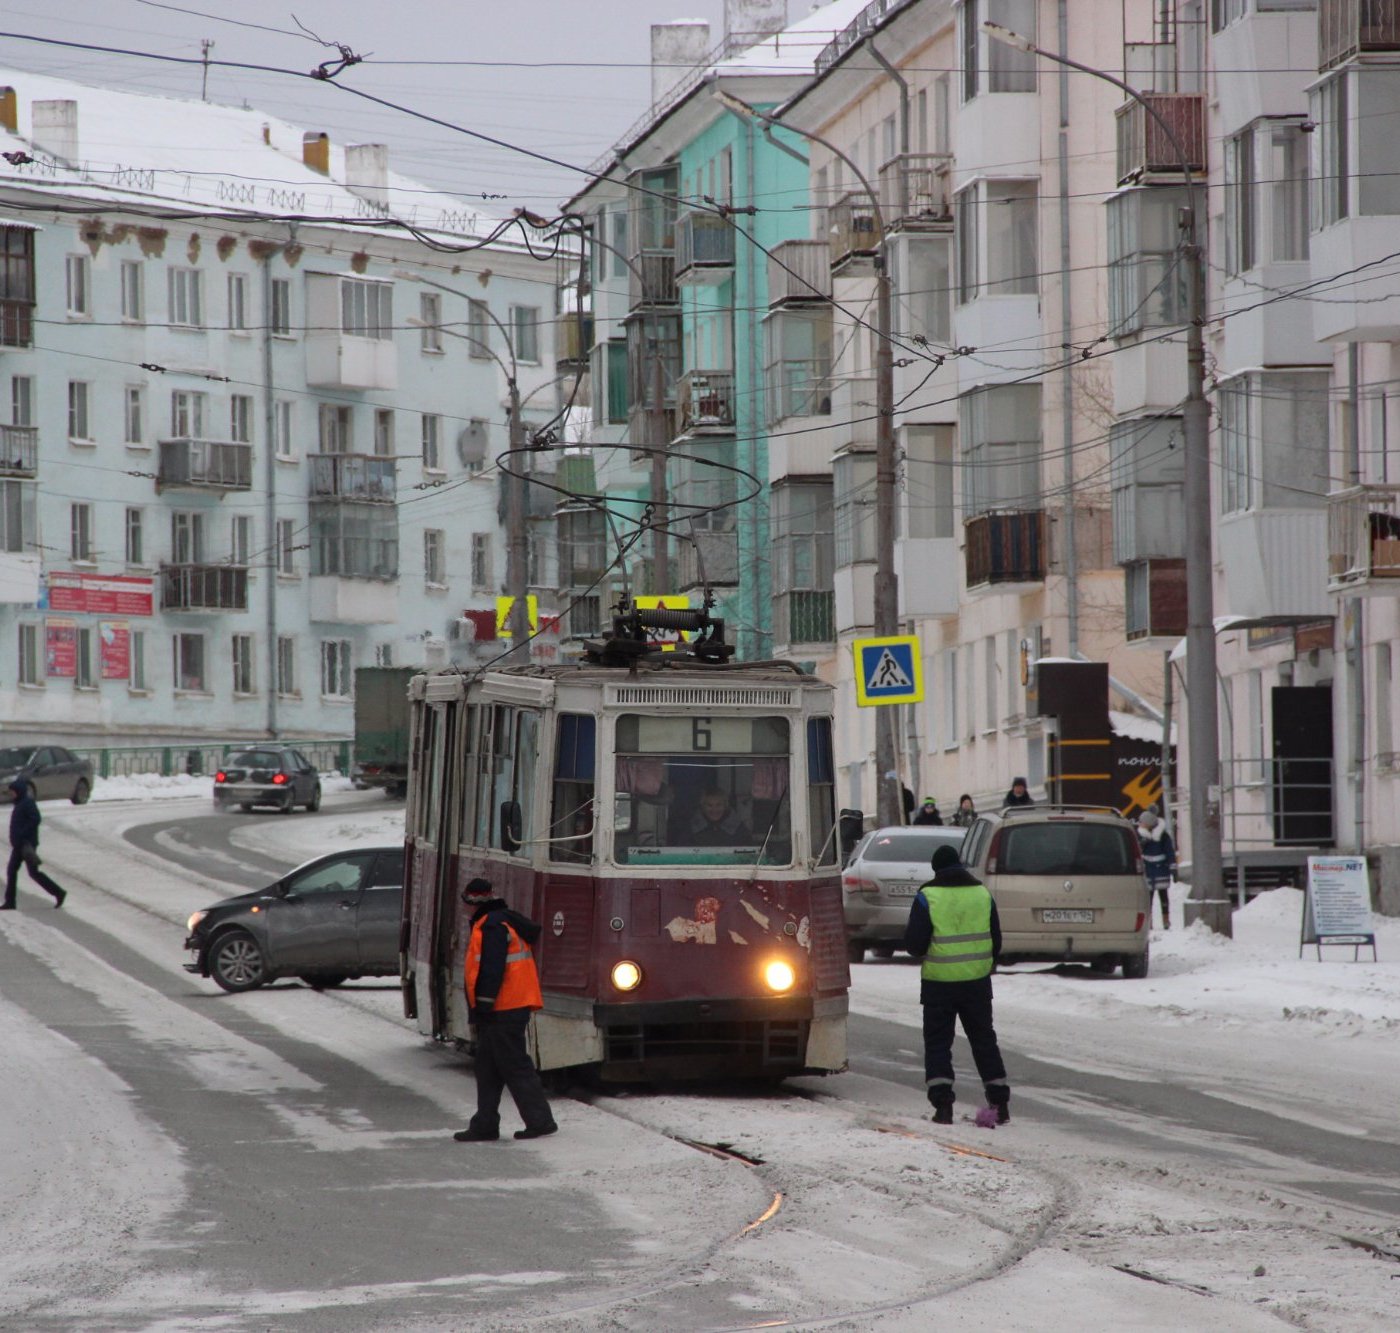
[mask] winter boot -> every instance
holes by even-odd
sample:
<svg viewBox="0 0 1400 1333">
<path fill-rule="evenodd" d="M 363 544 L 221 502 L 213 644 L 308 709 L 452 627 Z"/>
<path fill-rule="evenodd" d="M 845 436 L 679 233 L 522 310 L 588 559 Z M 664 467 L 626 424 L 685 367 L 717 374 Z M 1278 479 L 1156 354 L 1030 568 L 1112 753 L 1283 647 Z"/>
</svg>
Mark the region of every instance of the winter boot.
<svg viewBox="0 0 1400 1333">
<path fill-rule="evenodd" d="M 953 1105 L 950 1101 L 934 1104 L 932 1120 L 935 1124 L 949 1125 L 953 1124 Z"/>
<path fill-rule="evenodd" d="M 986 1084 L 985 1088 L 988 1104 L 996 1110 L 996 1121 L 998 1125 L 1008 1123 L 1010 1118 L 1009 1111 L 1009 1104 L 1010 1090 L 1006 1084 Z"/>
</svg>

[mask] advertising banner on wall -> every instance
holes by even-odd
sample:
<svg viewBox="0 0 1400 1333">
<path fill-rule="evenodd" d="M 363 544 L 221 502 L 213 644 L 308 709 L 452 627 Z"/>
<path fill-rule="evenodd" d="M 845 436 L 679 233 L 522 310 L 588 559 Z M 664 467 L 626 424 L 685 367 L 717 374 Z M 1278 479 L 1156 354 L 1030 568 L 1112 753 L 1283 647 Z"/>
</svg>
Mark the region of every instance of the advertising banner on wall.
<svg viewBox="0 0 1400 1333">
<path fill-rule="evenodd" d="M 152 616 L 154 612 L 154 579 L 148 577 L 90 574 L 72 571 L 57 571 L 47 574 L 49 608 L 56 611 L 129 616 Z"/>
<path fill-rule="evenodd" d="M 51 617 L 45 621 L 46 637 L 46 676 L 60 678 L 77 678 L 77 627 L 75 619 Z"/>
<path fill-rule="evenodd" d="M 102 679 L 128 679 L 130 672 L 130 633 L 128 621 L 104 621 L 99 623 L 100 673 Z"/>
</svg>

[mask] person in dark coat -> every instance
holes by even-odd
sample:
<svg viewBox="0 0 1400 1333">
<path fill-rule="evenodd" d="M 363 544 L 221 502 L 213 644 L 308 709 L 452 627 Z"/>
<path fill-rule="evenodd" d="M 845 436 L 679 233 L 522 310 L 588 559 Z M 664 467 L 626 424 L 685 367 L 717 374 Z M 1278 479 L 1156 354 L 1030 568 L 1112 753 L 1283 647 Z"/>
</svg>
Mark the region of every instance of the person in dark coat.
<svg viewBox="0 0 1400 1333">
<path fill-rule="evenodd" d="M 957 808 L 951 818 L 950 822 L 953 826 L 962 827 L 970 827 L 976 818 L 975 806 L 970 795 L 965 793 L 960 796 Z"/>
<path fill-rule="evenodd" d="M 63 906 L 67 892 L 40 869 L 41 862 L 37 852 L 41 814 L 27 778 L 17 777 L 8 785 L 15 798 L 10 823 L 11 852 L 7 869 L 5 893 L 0 910 L 16 910 L 17 878 L 20 865 L 24 865 L 30 878 L 52 896 L 56 909 Z"/>
<path fill-rule="evenodd" d="M 1160 905 L 1163 929 L 1170 929 L 1169 887 L 1176 872 L 1176 857 L 1174 843 L 1164 821 L 1157 813 L 1155 807 L 1150 807 L 1139 817 L 1138 826 L 1149 893 L 1155 892 Z"/>
<path fill-rule="evenodd" d="M 912 821 L 914 825 L 933 826 L 942 826 L 944 822 L 936 804 L 936 799 L 932 796 L 926 796 L 919 811 Z"/>
<path fill-rule="evenodd" d="M 996 906 L 988 890 L 961 863 L 957 851 L 943 844 L 932 853 L 933 879 L 923 886 L 911 905 L 903 947 L 911 955 L 922 960 L 921 986 L 926 1084 L 935 1124 L 952 1124 L 955 1097 L 952 1052 L 955 1023 L 960 1021 L 990 1106 L 995 1108 L 997 1124 L 1009 1121 L 1009 1084 L 994 1028 L 991 974 L 1001 947 L 1001 931 Z"/>
<path fill-rule="evenodd" d="M 499 1140 L 499 1106 L 503 1090 L 509 1090 L 525 1127 L 514 1134 L 515 1139 L 532 1139 L 553 1134 L 558 1130 L 540 1076 L 526 1044 L 531 1011 L 542 1008 L 540 985 L 531 947 L 541 936 L 541 927 L 494 895 L 490 881 L 474 877 L 462 892 L 462 900 L 472 911 L 464 969 L 464 979 L 470 1022 L 476 1032 L 475 1070 L 478 1107 L 467 1128 L 453 1134 L 458 1143 Z"/>
<path fill-rule="evenodd" d="M 906 784 L 901 784 L 901 797 L 904 822 L 907 826 L 914 822 L 915 804 L 915 798 L 911 789 Z"/>
<path fill-rule="evenodd" d="M 1004 799 L 1003 808 L 1034 805 L 1034 799 L 1029 793 L 1027 779 L 1022 776 L 1018 776 L 1013 779 L 1012 784 Z"/>
</svg>

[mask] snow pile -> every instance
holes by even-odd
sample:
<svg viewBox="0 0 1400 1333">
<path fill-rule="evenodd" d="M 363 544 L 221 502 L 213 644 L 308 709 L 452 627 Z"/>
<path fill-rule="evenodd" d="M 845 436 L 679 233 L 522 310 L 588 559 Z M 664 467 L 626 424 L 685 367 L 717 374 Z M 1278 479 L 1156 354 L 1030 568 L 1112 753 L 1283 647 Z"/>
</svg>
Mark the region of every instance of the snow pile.
<svg viewBox="0 0 1400 1333">
<path fill-rule="evenodd" d="M 212 802 L 213 790 L 213 775 L 198 775 L 176 774 L 167 776 L 153 773 L 144 773 L 109 778 L 95 777 L 91 797 L 92 801 L 115 801 L 184 798 L 200 798 Z M 336 770 L 321 777 L 323 794 L 352 790 L 351 781 Z"/>
</svg>

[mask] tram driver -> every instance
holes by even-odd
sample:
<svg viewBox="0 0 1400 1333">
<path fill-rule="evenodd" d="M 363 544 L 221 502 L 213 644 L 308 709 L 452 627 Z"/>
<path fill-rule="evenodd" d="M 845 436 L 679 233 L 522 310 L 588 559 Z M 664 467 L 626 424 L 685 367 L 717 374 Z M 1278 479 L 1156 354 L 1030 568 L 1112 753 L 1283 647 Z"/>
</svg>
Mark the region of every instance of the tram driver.
<svg viewBox="0 0 1400 1333">
<path fill-rule="evenodd" d="M 698 811 L 691 820 L 688 839 L 692 845 L 702 847 L 727 847 L 744 846 L 753 843 L 753 833 L 738 814 L 731 809 L 729 796 L 719 787 L 709 787 L 702 792 Z"/>
</svg>

